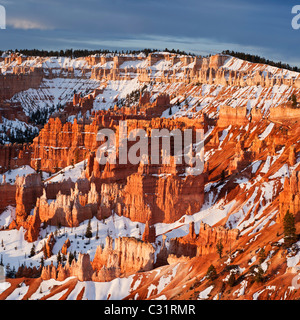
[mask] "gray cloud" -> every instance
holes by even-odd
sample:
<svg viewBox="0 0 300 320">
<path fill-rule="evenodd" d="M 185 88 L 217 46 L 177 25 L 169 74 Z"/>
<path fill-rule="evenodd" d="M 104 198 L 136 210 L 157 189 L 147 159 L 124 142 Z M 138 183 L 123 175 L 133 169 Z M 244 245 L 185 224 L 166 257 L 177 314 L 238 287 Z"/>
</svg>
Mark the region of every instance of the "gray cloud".
<svg viewBox="0 0 300 320">
<path fill-rule="evenodd" d="M 167 47 L 197 52 L 213 52 L 222 49 L 231 49 L 264 55 L 269 58 L 298 63 L 299 40 L 300 31 L 296 31 L 291 28 L 291 4 L 276 0 L 254 1 L 238 0 L 213 0 L 209 1 L 195 0 L 100 0 L 87 0 L 83 1 L 73 0 L 58 1 L 54 0 L 30 0 L 26 1 L 14 0 L 9 4 L 5 4 L 7 11 L 8 28 L 4 32 L 0 31 L 1 49 L 16 48 L 34 48 L 54 49 L 67 47 L 80 48 L 132 48 L 155 47 L 161 49 Z"/>
</svg>

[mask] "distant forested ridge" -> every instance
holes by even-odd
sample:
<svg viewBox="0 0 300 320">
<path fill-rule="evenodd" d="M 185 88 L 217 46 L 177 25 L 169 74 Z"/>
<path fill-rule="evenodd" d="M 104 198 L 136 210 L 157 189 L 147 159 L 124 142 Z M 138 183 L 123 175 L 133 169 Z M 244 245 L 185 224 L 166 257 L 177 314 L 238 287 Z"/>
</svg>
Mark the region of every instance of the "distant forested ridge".
<svg viewBox="0 0 300 320">
<path fill-rule="evenodd" d="M 288 64 L 280 62 L 275 62 L 273 61 L 257 55 L 254 55 L 241 52 L 238 52 L 227 50 L 223 51 L 222 54 L 224 54 L 232 56 L 254 63 L 258 63 L 265 64 L 276 67 L 286 69 L 292 71 L 300 72 L 300 68 L 299 68 L 295 66 L 291 66 Z"/>
</svg>

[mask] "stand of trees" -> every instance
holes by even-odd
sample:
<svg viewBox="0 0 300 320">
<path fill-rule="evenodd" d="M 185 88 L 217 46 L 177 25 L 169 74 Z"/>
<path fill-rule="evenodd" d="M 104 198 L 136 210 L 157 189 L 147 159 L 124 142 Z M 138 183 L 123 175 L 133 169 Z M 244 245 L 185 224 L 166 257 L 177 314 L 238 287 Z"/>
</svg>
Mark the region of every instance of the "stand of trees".
<svg viewBox="0 0 300 320">
<path fill-rule="evenodd" d="M 143 53 L 147 55 L 154 52 L 161 52 L 161 51 L 179 54 L 182 55 L 190 55 L 194 56 L 194 54 L 185 52 L 186 51 L 165 48 L 164 50 L 153 49 L 147 48 L 139 50 L 116 50 L 98 49 L 96 50 L 78 49 L 75 50 L 71 48 L 72 49 L 58 50 L 53 50 L 47 51 L 49 50 L 31 49 L 23 49 L 7 50 L 11 52 L 18 53 L 28 56 L 34 56 L 49 57 L 53 56 L 60 57 L 74 57 L 72 58 L 85 57 L 90 55 L 101 54 L 106 54 L 110 53 L 117 54 L 138 54 Z M 4 51 L 0 51 L 1 55 Z"/>
<path fill-rule="evenodd" d="M 259 55 L 254 55 L 241 52 L 237 52 L 228 50 L 225 50 L 221 53 L 228 55 L 236 57 L 250 62 L 257 63 L 265 64 L 280 68 L 281 68 L 293 71 L 300 72 L 300 68 L 299 68 L 295 66 L 291 66 L 288 64 L 280 62 L 282 61 L 277 62 L 267 59 L 263 57 L 257 56 Z"/>
</svg>

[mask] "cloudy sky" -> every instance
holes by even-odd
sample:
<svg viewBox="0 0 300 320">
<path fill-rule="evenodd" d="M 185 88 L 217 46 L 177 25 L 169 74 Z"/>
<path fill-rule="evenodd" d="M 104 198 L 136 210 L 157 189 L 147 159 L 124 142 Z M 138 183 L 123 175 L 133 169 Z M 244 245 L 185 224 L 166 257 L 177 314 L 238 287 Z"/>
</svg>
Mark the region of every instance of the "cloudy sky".
<svg viewBox="0 0 300 320">
<path fill-rule="evenodd" d="M 159 49 L 172 48 L 205 55 L 211 53 L 216 53 L 226 49 L 256 54 L 278 61 L 282 61 L 300 67 L 300 30 L 294 30 L 291 25 L 291 21 L 294 16 L 291 11 L 298 1 L 283 0 L 150 0 L 0 0 L 0 4 L 6 8 L 6 30 L 0 30 L 0 50 L 14 49 L 33 48 L 52 50 L 71 48 L 76 49 L 115 49 L 119 50 L 147 48 L 155 48 Z"/>
</svg>

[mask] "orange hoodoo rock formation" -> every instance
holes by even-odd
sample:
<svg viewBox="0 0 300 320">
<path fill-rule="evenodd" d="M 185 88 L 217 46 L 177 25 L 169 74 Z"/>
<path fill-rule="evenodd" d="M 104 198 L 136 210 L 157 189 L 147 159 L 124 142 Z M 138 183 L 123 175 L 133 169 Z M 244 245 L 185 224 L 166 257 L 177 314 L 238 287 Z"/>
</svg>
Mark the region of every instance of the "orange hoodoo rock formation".
<svg viewBox="0 0 300 320">
<path fill-rule="evenodd" d="M 217 246 L 218 241 L 221 241 L 225 251 L 235 244 L 239 237 L 239 229 L 231 229 L 229 230 L 221 226 L 217 227 L 211 227 L 204 223 L 200 223 L 200 229 L 198 234 L 195 233 L 194 225 L 193 221 L 190 226 L 190 231 L 188 235 L 184 237 L 171 239 L 170 245 L 169 254 L 173 254 L 178 257 L 183 256 L 187 256 L 192 257 L 205 255 L 211 253 L 217 252 Z"/>
<path fill-rule="evenodd" d="M 89 254 L 83 254 L 79 253 L 77 261 L 76 262 L 74 258 L 70 266 L 68 259 L 65 266 L 59 265 L 57 269 L 53 264 L 45 266 L 42 270 L 41 274 L 41 278 L 44 280 L 55 279 L 59 281 L 62 281 L 69 277 L 74 276 L 80 281 L 92 281 L 93 270 L 91 265 L 90 258 Z"/>
<path fill-rule="evenodd" d="M 71 189 L 71 195 L 65 195 L 60 192 L 56 195 L 56 199 L 49 202 L 46 195 L 46 191 L 44 189 L 43 195 L 37 199 L 36 206 L 36 214 L 38 214 L 41 221 L 51 225 L 56 225 L 60 224 L 62 226 L 76 227 L 83 221 L 92 218 L 95 214 L 96 216 L 99 199 L 98 192 L 97 194 L 95 184 L 92 183 L 90 191 L 86 194 L 80 193 L 77 183 L 75 185 L 75 190 Z"/>
<path fill-rule="evenodd" d="M 282 222 L 284 217 L 287 212 L 288 211 L 294 215 L 297 222 L 300 221 L 300 171 L 299 171 L 294 170 L 290 178 L 285 178 L 283 191 L 280 193 L 279 198 L 279 213 L 278 218 L 279 222 Z"/>
<path fill-rule="evenodd" d="M 26 219 L 34 207 L 36 203 L 37 198 L 42 195 L 42 183 L 40 174 L 30 174 L 25 176 L 19 177 L 16 178 L 16 223 L 19 225 L 23 223 Z"/>
<path fill-rule="evenodd" d="M 92 281 L 90 280 L 101 282 L 110 281 L 117 277 L 123 276 L 127 276 L 140 271 L 147 271 L 152 270 L 154 262 L 154 254 L 155 250 L 151 244 L 143 242 L 134 238 L 118 238 L 114 240 L 107 236 L 105 248 L 103 249 L 98 245 L 93 261 L 91 263 L 89 254 L 79 254 L 77 261 L 73 259 L 70 265 L 68 258 L 65 267 L 60 264 L 56 268 L 53 264 L 45 266 L 42 270 L 41 275 L 42 280 L 48 280 L 52 278 L 57 280 L 62 281 L 69 277 L 74 276 L 80 281 Z"/>
<path fill-rule="evenodd" d="M 94 259 L 92 263 L 93 269 L 97 271 L 93 276 L 93 281 L 110 281 L 115 278 L 121 276 L 126 276 L 141 271 L 147 271 L 152 269 L 154 264 L 154 248 L 150 243 L 146 243 L 135 238 L 128 238 L 126 237 L 113 239 L 107 236 L 105 248 L 103 250 L 100 245 L 97 248 Z"/>
<path fill-rule="evenodd" d="M 30 165 L 32 153 L 31 146 L 27 144 L 22 145 L 16 144 L 9 144 L 7 145 L 0 145 L 0 174 L 6 172 L 7 170 L 11 170 L 24 165 Z"/>
<path fill-rule="evenodd" d="M 43 78 L 43 70 L 40 68 L 33 68 L 26 73 L 14 74 L 10 74 L 0 75 L 0 101 L 12 98 L 14 94 L 18 92 L 27 90 L 30 88 L 38 88 L 40 85 Z M 16 72 L 20 70 L 15 70 Z"/>
</svg>

